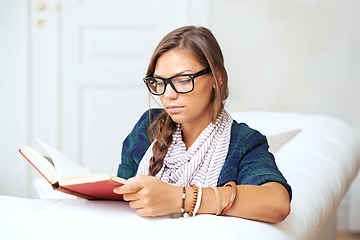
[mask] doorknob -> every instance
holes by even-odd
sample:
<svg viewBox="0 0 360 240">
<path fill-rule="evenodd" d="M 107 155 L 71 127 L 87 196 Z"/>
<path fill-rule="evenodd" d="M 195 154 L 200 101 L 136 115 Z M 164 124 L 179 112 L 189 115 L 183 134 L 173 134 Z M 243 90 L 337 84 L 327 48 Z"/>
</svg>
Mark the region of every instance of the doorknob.
<svg viewBox="0 0 360 240">
<path fill-rule="evenodd" d="M 36 6 L 37 10 L 41 11 L 48 10 L 59 10 L 60 6 L 58 5 L 49 5 L 42 1 L 38 2 L 37 2 Z"/>
</svg>

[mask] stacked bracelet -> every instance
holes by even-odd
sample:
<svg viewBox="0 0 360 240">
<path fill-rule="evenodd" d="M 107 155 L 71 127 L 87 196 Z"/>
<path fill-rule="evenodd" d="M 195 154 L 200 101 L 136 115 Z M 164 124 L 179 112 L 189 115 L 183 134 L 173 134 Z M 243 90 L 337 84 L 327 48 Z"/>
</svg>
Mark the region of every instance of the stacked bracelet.
<svg viewBox="0 0 360 240">
<path fill-rule="evenodd" d="M 202 196 L 202 187 L 198 187 L 194 184 L 192 184 L 191 187 L 192 187 L 194 191 L 193 200 L 191 205 L 190 210 L 187 214 L 185 211 L 185 206 L 186 190 L 185 185 L 183 185 L 181 186 L 183 191 L 182 198 L 181 212 L 181 216 L 184 217 L 195 216 L 199 209 L 201 204 Z"/>
<path fill-rule="evenodd" d="M 197 212 L 198 211 L 201 204 L 202 196 L 202 187 L 199 187 L 198 192 L 198 196 L 195 207 L 193 214 L 193 216 L 195 216 Z"/>
<path fill-rule="evenodd" d="M 225 215 L 225 214 L 231 207 L 236 197 L 237 193 L 237 187 L 235 183 L 235 182 L 232 181 L 227 183 L 224 186 L 224 187 L 229 186 L 231 186 L 232 190 L 232 193 L 231 198 L 229 202 L 221 212 L 221 216 Z"/>
<path fill-rule="evenodd" d="M 181 211 L 181 215 L 183 215 L 185 211 L 185 204 L 186 192 L 185 187 L 186 186 L 182 185 L 183 192 L 182 199 Z"/>
<path fill-rule="evenodd" d="M 190 186 L 192 187 L 194 191 L 193 200 L 190 209 L 189 213 L 185 213 L 185 207 L 186 189 L 184 185 L 182 185 L 183 192 L 182 197 L 181 213 L 182 217 L 195 216 L 200 207 L 202 199 L 202 187 L 197 187 L 194 183 Z M 211 186 L 210 187 L 214 192 L 215 193 L 216 203 L 216 215 L 221 215 L 221 216 L 225 215 L 228 210 L 230 209 L 234 202 L 237 195 L 237 188 L 236 183 L 232 181 L 225 184 L 224 187 L 229 186 L 230 186 L 232 190 L 232 194 L 229 203 L 224 207 L 226 208 L 222 209 L 222 202 L 220 193 L 217 187 Z"/>
<path fill-rule="evenodd" d="M 221 196 L 218 189 L 216 188 L 218 187 L 210 186 L 210 188 L 214 191 L 217 205 L 216 212 L 215 214 L 218 215 L 220 215 L 222 211 L 222 205 Z"/>
<path fill-rule="evenodd" d="M 191 186 L 194 190 L 194 195 L 192 204 L 189 212 L 188 215 L 191 216 L 193 215 L 195 207 L 198 197 L 198 189 L 195 184 L 192 184 Z"/>
</svg>

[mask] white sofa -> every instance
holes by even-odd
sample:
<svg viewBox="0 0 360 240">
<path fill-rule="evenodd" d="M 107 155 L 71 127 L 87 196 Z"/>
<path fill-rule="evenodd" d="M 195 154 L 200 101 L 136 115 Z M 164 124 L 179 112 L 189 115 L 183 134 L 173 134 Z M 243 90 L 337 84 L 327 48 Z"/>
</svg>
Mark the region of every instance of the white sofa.
<svg viewBox="0 0 360 240">
<path fill-rule="evenodd" d="M 358 171 L 360 162 L 360 144 L 352 129 L 342 121 L 328 116 L 291 113 L 253 112 L 238 112 L 232 114 L 234 119 L 245 122 L 252 127 L 271 137 L 271 144 L 277 144 L 286 134 L 276 138 L 277 135 L 296 129 L 301 129 L 299 133 L 281 147 L 275 154 L 276 160 L 279 168 L 287 179 L 293 190 L 292 209 L 290 215 L 282 222 L 278 224 L 271 224 L 230 217 L 222 217 L 211 215 L 201 215 L 191 218 L 170 219 L 166 218 L 145 218 L 137 216 L 134 210 L 130 209 L 126 202 L 94 201 L 75 199 L 27 199 L 5 196 L 0 196 L 0 239 L 116 239 L 243 239 L 287 239 L 336 239 L 336 210 Z"/>
</svg>

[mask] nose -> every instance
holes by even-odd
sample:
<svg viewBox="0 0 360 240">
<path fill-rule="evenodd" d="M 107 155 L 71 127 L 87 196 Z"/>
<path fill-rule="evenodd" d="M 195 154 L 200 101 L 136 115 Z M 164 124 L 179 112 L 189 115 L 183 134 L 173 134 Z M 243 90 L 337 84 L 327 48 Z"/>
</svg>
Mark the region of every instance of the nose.
<svg viewBox="0 0 360 240">
<path fill-rule="evenodd" d="M 175 91 L 169 83 L 167 83 L 165 91 L 163 95 L 165 98 L 172 99 L 176 99 L 178 97 L 178 93 Z"/>
</svg>

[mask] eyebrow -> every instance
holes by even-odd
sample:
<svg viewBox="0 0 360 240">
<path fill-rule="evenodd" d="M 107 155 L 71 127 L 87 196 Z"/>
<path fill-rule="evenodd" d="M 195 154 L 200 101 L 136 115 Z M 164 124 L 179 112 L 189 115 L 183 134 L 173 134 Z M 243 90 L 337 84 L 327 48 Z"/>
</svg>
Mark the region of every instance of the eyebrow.
<svg viewBox="0 0 360 240">
<path fill-rule="evenodd" d="M 169 78 L 183 74 L 186 72 L 190 72 L 193 70 L 186 70 L 176 73 Z M 156 75 L 154 72 L 153 77 L 165 78 L 159 75 Z"/>
</svg>

